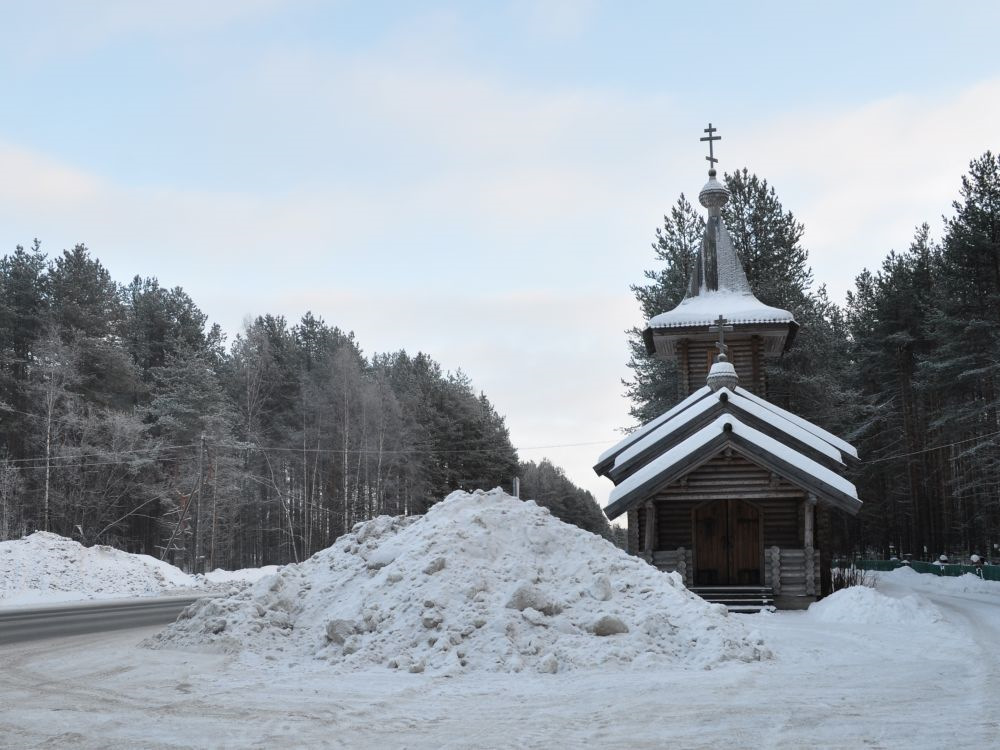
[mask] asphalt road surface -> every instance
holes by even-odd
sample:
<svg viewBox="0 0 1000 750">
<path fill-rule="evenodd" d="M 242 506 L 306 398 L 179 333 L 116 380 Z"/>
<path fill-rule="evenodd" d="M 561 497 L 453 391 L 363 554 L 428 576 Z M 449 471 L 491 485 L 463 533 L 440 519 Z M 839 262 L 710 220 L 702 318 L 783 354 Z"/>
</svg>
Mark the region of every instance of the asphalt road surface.
<svg viewBox="0 0 1000 750">
<path fill-rule="evenodd" d="M 167 624 L 175 620 L 180 611 L 200 597 L 192 596 L 175 596 L 124 600 L 113 600 L 0 610 L 0 645 L 45 638 L 62 637 L 105 631 Z"/>
</svg>

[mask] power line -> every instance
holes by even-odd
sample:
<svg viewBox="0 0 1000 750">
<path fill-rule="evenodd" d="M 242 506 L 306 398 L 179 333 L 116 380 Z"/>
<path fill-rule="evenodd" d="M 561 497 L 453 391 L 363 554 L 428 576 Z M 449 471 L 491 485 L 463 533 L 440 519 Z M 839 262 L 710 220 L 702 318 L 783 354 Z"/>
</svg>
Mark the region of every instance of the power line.
<svg viewBox="0 0 1000 750">
<path fill-rule="evenodd" d="M 427 447 L 415 447 L 400 449 L 350 449 L 345 450 L 340 448 L 300 448 L 280 446 L 265 446 L 257 444 L 216 443 L 211 445 L 212 448 L 225 448 L 241 450 L 254 450 L 296 453 L 346 454 L 353 455 L 399 455 L 422 454 L 461 454 L 488 453 L 505 450 L 505 446 L 499 444 L 490 447 L 478 448 L 462 448 L 450 449 Z M 613 440 L 543 445 L 520 447 L 513 447 L 516 452 L 526 451 L 613 444 Z"/>
<path fill-rule="evenodd" d="M 113 466 L 125 464 L 129 462 L 122 460 L 115 461 L 93 462 L 87 462 L 67 464 L 63 463 L 56 464 L 54 463 L 48 467 L 52 470 L 58 470 L 72 468 L 86 468 L 100 466 Z M 158 462 L 178 462 L 183 459 L 179 457 L 159 457 L 151 460 Z M 43 470 L 47 467 L 44 464 L 40 465 L 35 465 L 19 466 L 14 468 L 23 470 L 32 469 Z"/>
<path fill-rule="evenodd" d="M 91 457 L 116 456 L 191 448 L 198 445 L 193 443 L 191 444 L 164 446 L 112 451 L 92 451 L 71 456 L 51 456 L 47 458 L 51 462 L 62 460 L 79 460 Z M 43 463 L 47 460 L 45 456 L 14 459 L 8 459 L 7 462 L 12 464 L 35 463 Z M 20 468 L 31 468 L 29 465 Z"/>
<path fill-rule="evenodd" d="M 4 404 L 0 404 L 0 411 L 8 412 L 30 417 L 44 422 L 49 421 L 74 425 L 79 424 L 77 420 L 53 417 L 48 417 L 30 412 L 19 410 Z"/>
<path fill-rule="evenodd" d="M 85 458 L 114 457 L 128 454 L 151 453 L 197 447 L 197 443 L 120 451 L 95 451 L 73 456 L 52 456 L 48 459 L 52 469 L 112 465 L 128 462 L 123 460 L 103 461 L 81 461 Z M 346 454 L 354 456 L 365 455 L 480 454 L 506 450 L 504 445 L 496 445 L 491 447 L 477 448 L 443 449 L 420 447 L 401 449 L 347 449 Z M 252 450 L 293 453 L 316 453 L 338 455 L 343 455 L 346 451 L 336 448 L 297 448 L 281 446 L 265 446 L 249 443 L 208 443 L 208 449 Z M 612 440 L 531 446 L 514 449 L 518 451 L 526 451 L 611 444 Z M 7 464 L 19 464 L 16 468 L 23 469 L 44 468 L 46 456 L 38 456 L 16 459 L 6 459 Z M 153 461 L 180 461 L 183 457 L 154 457 Z M 75 461 L 76 463 L 61 463 L 65 461 Z"/>
<path fill-rule="evenodd" d="M 277 446 L 268 446 L 250 443 L 210 443 L 208 447 L 212 449 L 249 450 L 276 452 L 358 456 L 366 455 L 470 455 L 494 453 L 505 450 L 506 446 L 500 445 L 478 448 L 454 448 L 413 447 L 400 449 L 372 449 L 308 448 Z M 128 463 L 124 460 L 104 461 L 80 461 L 84 458 L 130 455 L 185 449 L 196 447 L 195 443 L 116 451 L 94 451 L 74 456 L 49 456 L 50 467 L 55 469 L 103 466 Z M 905 453 L 859 461 L 865 466 L 932 452 L 970 443 L 981 443 L 1000 435 L 1000 430 L 984 435 Z M 518 452 L 608 445 L 618 442 L 616 439 L 570 443 L 562 443 L 517 447 L 513 448 Z M 45 456 L 7 459 L 7 464 L 18 464 L 17 468 L 30 469 L 44 468 Z M 182 457 L 154 457 L 154 461 L 181 461 Z M 62 463 L 68 459 L 77 463 Z"/>
<path fill-rule="evenodd" d="M 862 461 L 863 464 L 872 464 L 921 454 L 953 447 L 959 445 L 972 442 L 984 442 L 990 438 L 1000 436 L 1000 431 L 996 431 L 988 434 L 953 442 L 948 444 L 941 445 L 915 451 L 881 458 Z"/>
</svg>

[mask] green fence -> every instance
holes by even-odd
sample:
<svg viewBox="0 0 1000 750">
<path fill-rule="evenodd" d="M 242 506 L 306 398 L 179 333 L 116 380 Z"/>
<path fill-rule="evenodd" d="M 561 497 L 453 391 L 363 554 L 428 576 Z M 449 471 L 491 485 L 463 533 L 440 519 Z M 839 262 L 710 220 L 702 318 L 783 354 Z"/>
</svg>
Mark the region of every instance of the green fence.
<svg viewBox="0 0 1000 750">
<path fill-rule="evenodd" d="M 1000 565 L 985 565 L 981 567 L 970 565 L 949 564 L 941 565 L 935 563 L 912 561 L 907 565 L 916 572 L 936 575 L 957 577 L 969 573 L 987 580 L 1000 582 Z M 864 570 L 887 572 L 904 566 L 903 562 L 894 560 L 846 559 L 833 559 L 832 566 L 836 568 L 845 568 L 854 567 Z"/>
</svg>

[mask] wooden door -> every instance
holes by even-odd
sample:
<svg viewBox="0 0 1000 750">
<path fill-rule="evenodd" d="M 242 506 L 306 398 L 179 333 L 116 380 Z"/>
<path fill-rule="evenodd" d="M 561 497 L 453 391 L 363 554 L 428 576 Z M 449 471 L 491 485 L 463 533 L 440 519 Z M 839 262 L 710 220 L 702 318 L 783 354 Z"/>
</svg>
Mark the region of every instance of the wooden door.
<svg viewBox="0 0 1000 750">
<path fill-rule="evenodd" d="M 728 501 L 723 500 L 699 506 L 695 510 L 695 518 L 696 584 L 708 586 L 728 584 Z"/>
<path fill-rule="evenodd" d="M 761 581 L 761 569 L 760 512 L 756 507 L 742 500 L 720 500 L 699 506 L 695 511 L 695 544 L 696 566 L 695 580 L 697 585 L 759 585 Z"/>
<path fill-rule="evenodd" d="M 732 542 L 729 555 L 731 583 L 739 585 L 761 585 L 761 566 L 762 550 L 760 520 L 760 512 L 756 507 L 742 500 L 729 500 L 729 531 Z"/>
</svg>

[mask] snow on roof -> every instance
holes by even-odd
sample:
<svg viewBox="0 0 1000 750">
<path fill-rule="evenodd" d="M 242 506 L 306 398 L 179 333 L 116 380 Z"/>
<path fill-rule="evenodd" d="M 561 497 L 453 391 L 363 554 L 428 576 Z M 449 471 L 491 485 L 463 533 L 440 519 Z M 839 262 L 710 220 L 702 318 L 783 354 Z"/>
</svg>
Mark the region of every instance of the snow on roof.
<svg viewBox="0 0 1000 750">
<path fill-rule="evenodd" d="M 622 466 L 649 448 L 714 407 L 718 404 L 717 395 L 710 392 L 703 398 L 689 408 L 663 423 L 656 429 L 648 433 L 616 456 L 614 464 L 615 468 Z"/>
<path fill-rule="evenodd" d="M 781 323 L 794 323 L 794 316 L 788 311 L 765 305 L 751 294 L 739 294 L 728 291 L 703 291 L 696 296 L 686 298 L 673 310 L 657 315 L 649 320 L 648 327 L 655 328 L 706 326 L 713 324 L 721 314 L 725 318 L 728 324 Z"/>
<path fill-rule="evenodd" d="M 738 386 L 736 389 L 736 393 L 795 424 L 856 459 L 858 458 L 858 453 L 854 446 L 830 432 L 796 415 L 773 404 Z"/>
<path fill-rule="evenodd" d="M 810 424 L 804 420 L 793 421 L 787 416 L 795 416 L 787 412 L 783 414 L 765 407 L 741 394 L 742 389 L 737 386 L 737 392 L 729 394 L 730 403 L 740 408 L 804 444 L 842 464 L 844 463 L 841 451 L 829 442 L 818 437 L 814 432 L 823 430 L 813 425 L 814 431 L 805 429 L 797 422 L 804 422 Z"/>
<path fill-rule="evenodd" d="M 842 464 L 843 461 L 840 450 L 785 417 L 725 388 L 713 394 L 718 398 L 703 398 L 699 402 L 668 420 L 625 449 L 616 457 L 614 466 L 618 468 L 710 409 L 717 404 L 719 395 L 724 393 L 732 405 L 747 412 L 800 442 Z"/>
<path fill-rule="evenodd" d="M 604 462 L 637 440 L 702 398 L 711 393 L 711 389 L 706 385 L 694 392 L 670 409 L 635 430 L 613 446 L 602 453 L 598 459 L 598 465 Z"/>
<path fill-rule="evenodd" d="M 857 491 L 855 485 L 845 478 L 800 453 L 792 448 L 761 432 L 744 424 L 736 419 L 730 418 L 733 428 L 733 432 L 778 458 L 809 474 L 845 494 L 857 500 Z"/>
<path fill-rule="evenodd" d="M 725 426 L 730 424 L 733 433 L 774 457 L 826 484 L 848 497 L 858 500 L 856 488 L 851 482 L 788 446 L 755 429 L 744 424 L 731 414 L 724 414 L 705 427 L 648 463 L 613 489 L 609 497 L 609 507 L 622 500 L 643 486 L 675 468 L 681 462 L 696 453 L 711 441 L 725 432 Z"/>
<path fill-rule="evenodd" d="M 634 473 L 613 489 L 609 496 L 609 507 L 657 476 L 665 472 L 721 434 L 725 423 L 736 421 L 731 415 L 723 415 L 705 427 L 656 458 Z"/>
</svg>

